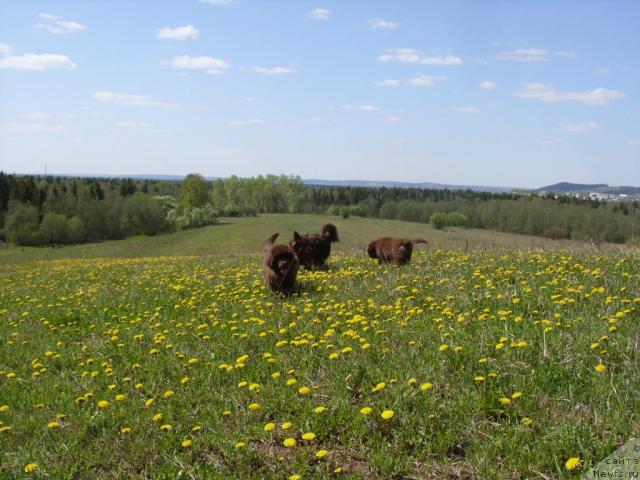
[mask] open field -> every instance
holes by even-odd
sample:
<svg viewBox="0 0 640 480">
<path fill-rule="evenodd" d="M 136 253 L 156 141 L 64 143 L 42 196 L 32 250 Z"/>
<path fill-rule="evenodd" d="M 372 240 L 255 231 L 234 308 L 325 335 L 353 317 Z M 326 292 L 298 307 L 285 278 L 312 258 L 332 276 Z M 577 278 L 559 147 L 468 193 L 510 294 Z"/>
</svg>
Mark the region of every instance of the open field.
<svg viewBox="0 0 640 480">
<path fill-rule="evenodd" d="M 265 291 L 258 256 L 85 259 L 17 263 L 0 268 L 0 478 L 183 478 L 570 478 L 596 463 L 639 432 L 640 352 L 639 348 L 640 266 L 635 253 L 559 252 L 488 250 L 469 251 L 433 249 L 470 232 L 439 233 L 419 225 L 351 219 L 338 221 L 345 250 L 356 248 L 366 224 L 365 238 L 388 232 L 425 236 L 432 244 L 429 250 L 417 249 L 411 266 L 400 268 L 381 266 L 358 253 L 333 256 L 328 271 L 301 272 L 299 293 L 284 301 Z M 139 239 L 51 250 L 55 255 L 112 256 L 225 253 L 215 240 L 239 242 L 234 252 L 255 251 L 255 239 L 289 224 L 289 217 L 269 216 L 263 219 L 243 219 L 243 228 L 227 225 L 149 239 L 147 246 Z M 488 239 L 493 247 L 521 237 L 475 232 L 470 248 Z M 316 230 L 324 218 L 297 216 L 301 230 Z M 22 257 L 4 249 L 4 260 L 38 256 L 29 251 Z M 565 461 L 578 457 L 579 465 L 568 471 Z"/>
<path fill-rule="evenodd" d="M 448 231 L 433 230 L 429 225 L 406 222 L 355 217 L 346 219 L 321 215 L 267 214 L 254 218 L 234 218 L 222 219 L 222 224 L 218 225 L 153 237 L 134 237 L 123 240 L 53 248 L 15 247 L 0 247 L 0 263 L 37 259 L 164 256 L 245 254 L 260 252 L 260 242 L 276 230 L 281 233 L 281 241 L 290 239 L 294 230 L 301 232 L 319 232 L 321 224 L 332 222 L 338 226 L 341 240 L 333 249 L 337 252 L 363 252 L 368 241 L 383 236 L 402 236 L 411 238 L 422 236 L 430 242 L 429 249 L 465 249 L 467 239 L 470 249 L 493 247 L 502 248 L 542 248 L 549 250 L 583 248 L 586 244 L 581 242 L 549 240 L 537 237 L 471 229 L 452 229 Z M 625 248 L 611 245 L 607 249 Z"/>
</svg>

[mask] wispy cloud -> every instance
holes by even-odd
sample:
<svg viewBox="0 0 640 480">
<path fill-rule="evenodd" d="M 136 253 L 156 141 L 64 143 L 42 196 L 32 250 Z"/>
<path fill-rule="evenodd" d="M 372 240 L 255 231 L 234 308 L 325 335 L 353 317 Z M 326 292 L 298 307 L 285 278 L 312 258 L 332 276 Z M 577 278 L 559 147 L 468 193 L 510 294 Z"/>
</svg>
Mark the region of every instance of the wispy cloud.
<svg viewBox="0 0 640 480">
<path fill-rule="evenodd" d="M 505 51 L 498 53 L 495 57 L 496 59 L 504 61 L 521 62 L 547 62 L 550 57 L 550 53 L 547 49 L 531 48 L 521 48 L 513 50 Z"/>
<path fill-rule="evenodd" d="M 22 118 L 35 119 L 45 119 L 49 118 L 49 115 L 45 113 L 41 112 L 30 112 L 32 113 L 28 113 L 21 115 Z"/>
<path fill-rule="evenodd" d="M 98 91 L 93 94 L 93 98 L 99 101 L 109 103 L 129 106 L 146 107 L 175 107 L 176 105 L 166 103 L 155 100 L 146 95 L 120 93 L 109 91 Z"/>
<path fill-rule="evenodd" d="M 394 79 L 386 79 L 378 81 L 373 81 L 374 85 L 382 87 L 395 87 L 400 85 L 400 80 Z"/>
<path fill-rule="evenodd" d="M 455 111 L 461 113 L 469 113 L 474 114 L 481 113 L 481 109 L 477 107 L 471 106 L 459 106 L 461 107 L 456 107 L 452 109 Z"/>
<path fill-rule="evenodd" d="M 436 65 L 441 66 L 454 66 L 461 65 L 465 62 L 460 57 L 451 54 L 436 56 L 427 56 L 420 50 L 409 48 L 401 48 L 399 49 L 389 49 L 385 51 L 378 56 L 378 60 L 382 62 L 397 62 L 410 64 Z"/>
<path fill-rule="evenodd" d="M 5 43 L 0 43 L 0 55 L 7 55 L 11 53 L 12 49 L 10 45 Z"/>
<path fill-rule="evenodd" d="M 626 144 L 630 146 L 640 146 L 640 139 L 631 139 L 627 140 Z"/>
<path fill-rule="evenodd" d="M 401 121 L 400 117 L 396 116 L 389 116 L 382 119 L 382 122 L 391 124 L 398 123 Z"/>
<path fill-rule="evenodd" d="M 276 75 L 293 74 L 297 73 L 297 69 L 293 68 L 277 66 L 271 67 L 255 66 L 250 69 L 254 72 L 265 75 Z"/>
<path fill-rule="evenodd" d="M 372 112 L 379 111 L 379 107 L 373 105 L 365 104 L 346 104 L 342 106 L 346 110 L 356 111 L 367 112 Z"/>
<path fill-rule="evenodd" d="M 446 76 L 435 76 L 420 74 L 416 75 L 418 76 L 412 78 L 407 81 L 407 84 L 413 86 L 431 86 L 438 82 L 446 80 Z"/>
<path fill-rule="evenodd" d="M 0 128 L 13 132 L 18 133 L 52 133 L 64 131 L 64 127 L 60 125 L 46 125 L 34 123 L 4 123 L 0 124 Z"/>
<path fill-rule="evenodd" d="M 515 93 L 516 97 L 537 99 L 546 102 L 576 102 L 591 106 L 601 106 L 609 104 L 611 101 L 626 98 L 625 94 L 619 91 L 600 88 L 584 91 L 561 91 L 551 86 L 540 83 L 525 83 L 520 90 Z"/>
<path fill-rule="evenodd" d="M 199 35 L 199 30 L 191 25 L 186 25 L 173 28 L 169 27 L 165 27 L 157 31 L 156 38 L 164 40 L 180 40 L 197 39 Z"/>
<path fill-rule="evenodd" d="M 557 138 L 553 138 L 555 139 L 540 139 L 536 140 L 536 144 L 541 145 L 565 145 L 569 143 L 565 140 L 567 139 Z"/>
<path fill-rule="evenodd" d="M 122 122 L 117 122 L 113 125 L 120 127 L 131 128 L 139 128 L 143 129 L 150 128 L 153 126 L 151 123 L 145 122 L 138 122 L 124 121 L 120 121 Z"/>
<path fill-rule="evenodd" d="M 199 56 L 181 55 L 173 58 L 170 65 L 174 68 L 183 69 L 192 69 L 205 70 L 205 73 L 213 75 L 225 73 L 230 67 L 228 63 L 221 59 L 208 56 Z"/>
<path fill-rule="evenodd" d="M 557 130 L 562 132 L 577 133 L 581 133 L 591 131 L 599 128 L 599 125 L 595 122 L 592 121 L 590 122 L 571 124 L 562 124 L 557 127 Z"/>
<path fill-rule="evenodd" d="M 78 22 L 66 20 L 56 15 L 46 13 L 42 13 L 38 16 L 48 21 L 41 23 L 35 24 L 35 28 L 43 29 L 54 34 L 64 34 L 75 33 L 86 29 L 86 27 Z"/>
<path fill-rule="evenodd" d="M 492 90 L 496 88 L 497 86 L 498 85 L 494 82 L 489 80 L 485 80 L 479 84 L 479 88 L 487 90 Z"/>
<path fill-rule="evenodd" d="M 371 19 L 366 21 L 369 29 L 374 30 L 392 30 L 398 28 L 399 23 L 394 21 L 390 21 L 382 18 L 378 18 L 376 19 Z"/>
<path fill-rule="evenodd" d="M 78 67 L 67 55 L 55 54 L 39 54 L 27 53 L 19 56 L 8 56 L 0 58 L 0 69 L 10 69 L 25 70 L 42 71 L 50 69 L 66 69 L 71 70 Z"/>
<path fill-rule="evenodd" d="M 323 8 L 316 8 L 312 10 L 307 14 L 308 19 L 309 18 L 310 18 L 318 20 L 327 20 L 329 19 L 331 15 L 331 11 L 327 9 Z"/>
<path fill-rule="evenodd" d="M 248 118 L 250 119 L 235 120 L 231 120 L 227 122 L 227 125 L 232 126 L 243 126 L 256 125 L 263 124 L 264 120 L 261 118 Z"/>
</svg>

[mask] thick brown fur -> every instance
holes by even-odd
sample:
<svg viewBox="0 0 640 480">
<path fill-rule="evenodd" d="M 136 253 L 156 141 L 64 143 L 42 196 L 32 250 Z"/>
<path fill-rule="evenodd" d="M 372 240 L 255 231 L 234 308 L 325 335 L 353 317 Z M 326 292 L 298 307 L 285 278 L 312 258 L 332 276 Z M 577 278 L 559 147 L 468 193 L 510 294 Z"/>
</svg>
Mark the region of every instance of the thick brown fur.
<svg viewBox="0 0 640 480">
<path fill-rule="evenodd" d="M 393 263 L 398 266 L 409 263 L 412 255 L 414 245 L 421 243 L 427 244 L 427 241 L 423 239 L 410 239 L 383 237 L 371 242 L 367 248 L 367 252 L 370 257 L 376 259 L 381 263 Z"/>
<path fill-rule="evenodd" d="M 294 288 L 296 278 L 299 267 L 299 261 L 296 254 L 289 246 L 283 244 L 277 245 L 273 245 L 279 234 L 275 233 L 263 242 L 263 246 L 265 254 L 263 266 L 263 271 L 265 279 L 270 288 L 275 292 L 288 293 Z"/>
<path fill-rule="evenodd" d="M 323 266 L 330 255 L 331 251 L 331 243 L 339 241 L 337 230 L 334 224 L 327 224 L 322 227 L 320 234 L 311 234 L 301 235 L 296 231 L 288 244 L 296 253 L 299 259 L 300 264 L 308 268 Z"/>
</svg>

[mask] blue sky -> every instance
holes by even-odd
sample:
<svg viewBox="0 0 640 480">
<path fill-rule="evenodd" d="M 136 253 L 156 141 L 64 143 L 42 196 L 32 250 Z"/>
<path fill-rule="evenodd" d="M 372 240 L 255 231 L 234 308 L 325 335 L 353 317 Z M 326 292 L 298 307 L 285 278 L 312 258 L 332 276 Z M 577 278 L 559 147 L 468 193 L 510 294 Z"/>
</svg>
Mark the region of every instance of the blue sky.
<svg viewBox="0 0 640 480">
<path fill-rule="evenodd" d="M 640 1 L 306 1 L 230 0 L 94 1 L 0 0 L 0 170 L 21 173 L 42 172 L 46 162 L 49 173 L 182 174 L 197 172 L 213 176 L 293 173 L 306 178 L 390 180 L 535 187 L 563 180 L 640 186 Z"/>
</svg>

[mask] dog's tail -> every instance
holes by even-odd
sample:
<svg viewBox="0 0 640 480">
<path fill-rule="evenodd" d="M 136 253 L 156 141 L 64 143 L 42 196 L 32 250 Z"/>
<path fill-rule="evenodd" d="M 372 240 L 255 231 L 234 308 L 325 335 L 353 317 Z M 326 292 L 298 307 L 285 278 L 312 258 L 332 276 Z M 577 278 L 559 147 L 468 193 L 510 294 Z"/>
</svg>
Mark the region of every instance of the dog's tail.
<svg viewBox="0 0 640 480">
<path fill-rule="evenodd" d="M 337 229 L 333 224 L 329 223 L 324 225 L 321 230 L 321 234 L 324 239 L 330 242 L 339 242 L 339 239 Z"/>
<path fill-rule="evenodd" d="M 412 239 L 411 241 L 414 245 L 417 244 L 424 243 L 422 244 L 427 244 L 429 243 L 425 240 L 420 238 L 416 239 Z"/>
<path fill-rule="evenodd" d="M 275 241 L 279 235 L 279 233 L 274 233 L 269 237 L 265 240 L 263 241 L 262 245 L 265 250 L 269 249 L 273 246 Z"/>
</svg>

